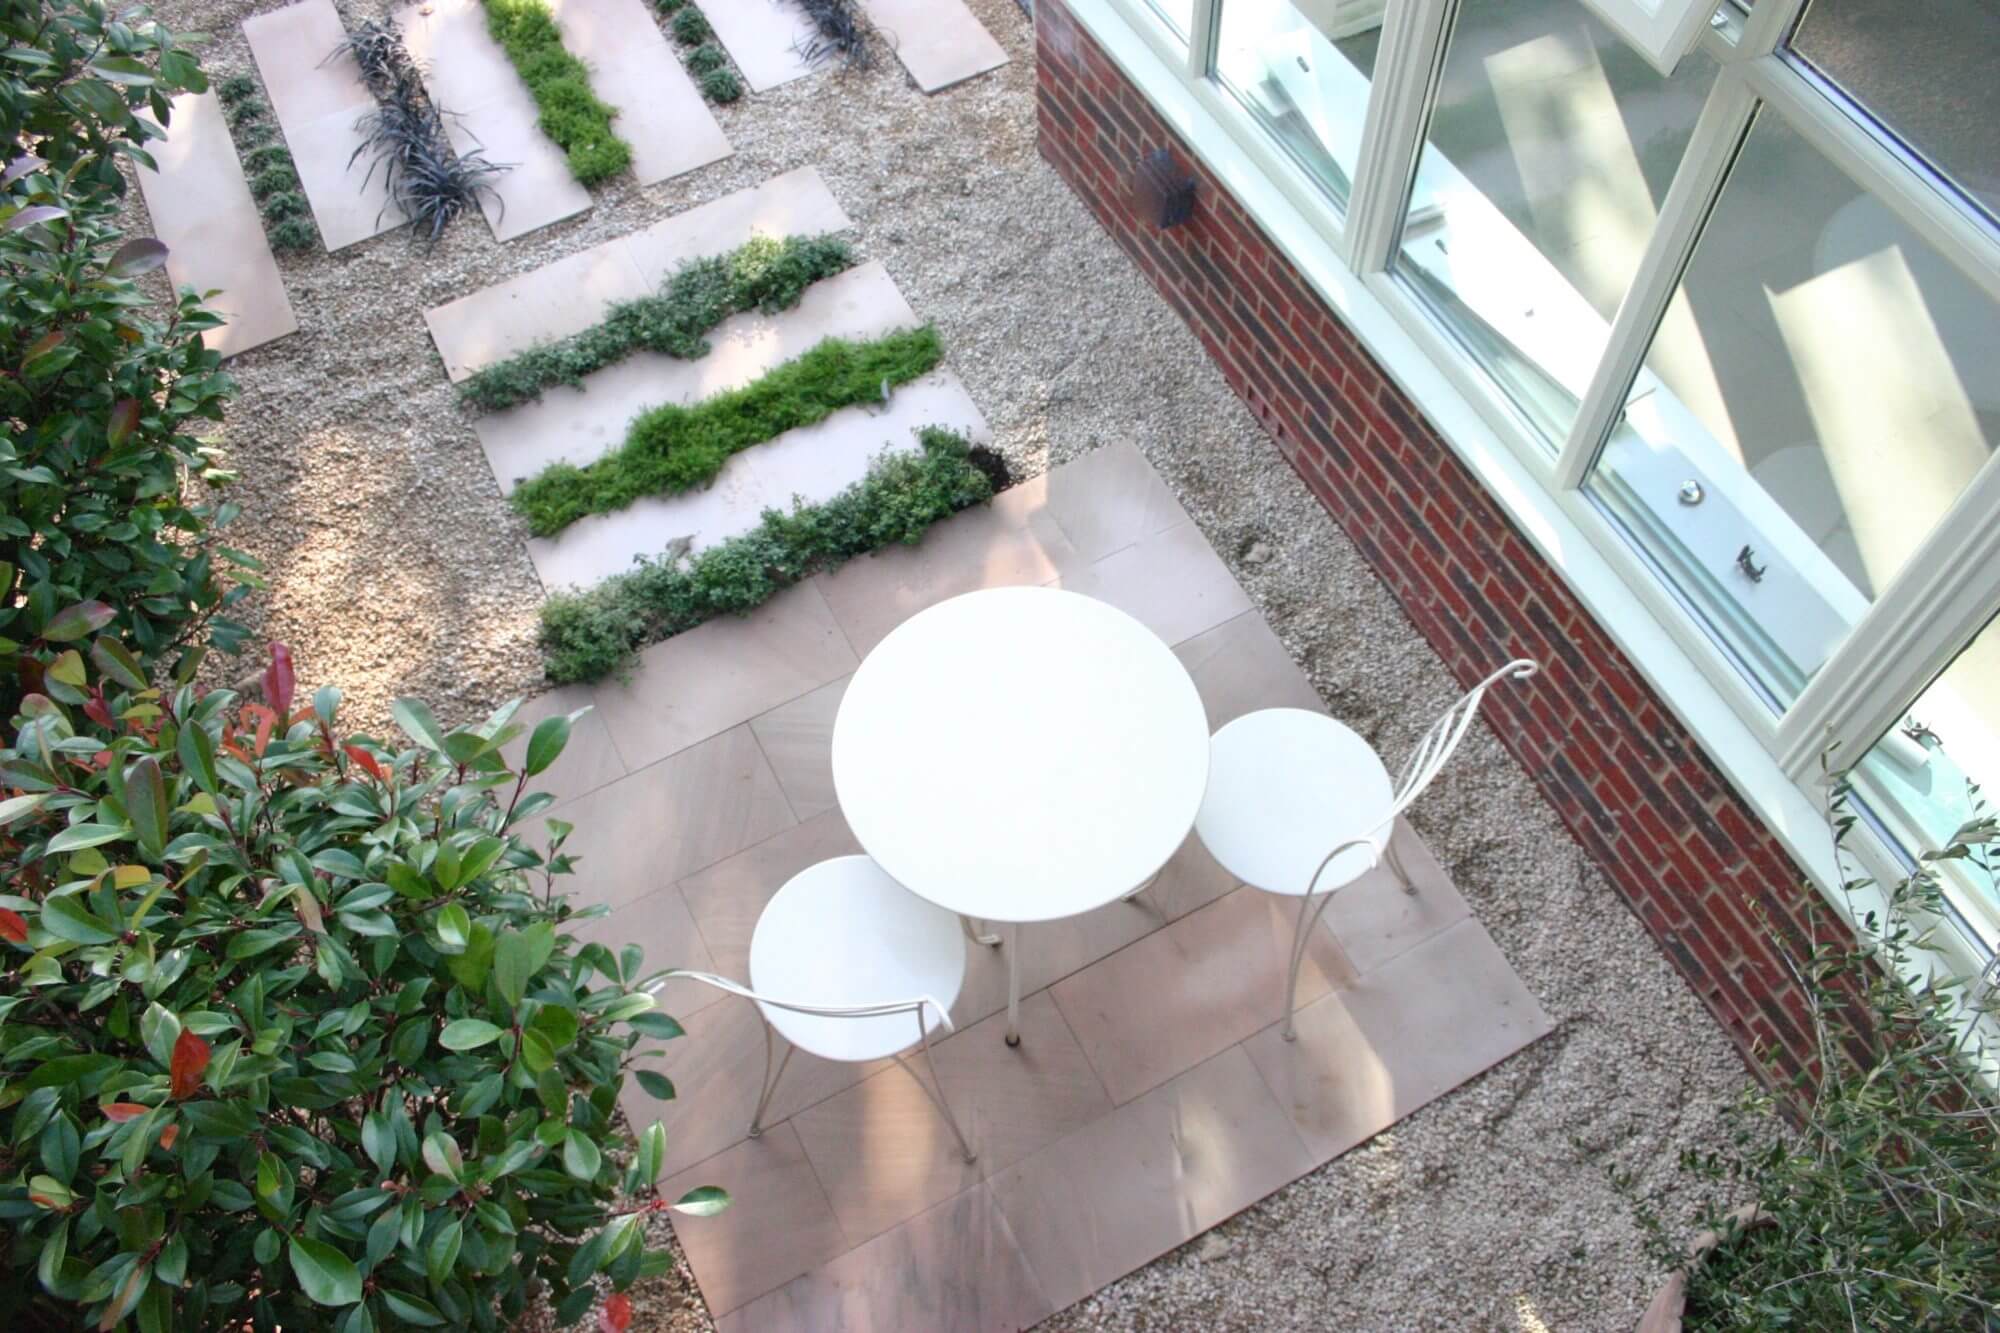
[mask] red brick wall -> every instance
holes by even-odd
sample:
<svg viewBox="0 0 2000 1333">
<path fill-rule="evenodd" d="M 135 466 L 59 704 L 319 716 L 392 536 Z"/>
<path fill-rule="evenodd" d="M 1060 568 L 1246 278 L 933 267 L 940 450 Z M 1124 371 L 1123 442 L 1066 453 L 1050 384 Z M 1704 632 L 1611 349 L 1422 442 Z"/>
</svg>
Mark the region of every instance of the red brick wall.
<svg viewBox="0 0 2000 1333">
<path fill-rule="evenodd" d="M 1546 669 L 1530 689 L 1489 694 L 1489 721 L 1566 823 L 1740 1047 L 1760 1047 L 1787 1065 L 1810 1058 L 1801 998 L 1755 919 L 1761 912 L 1800 947 L 1809 893 L 1788 856 L 1604 632 L 1426 421 L 1235 200 L 1198 162 L 1059 0 L 1037 0 L 1039 149 L 1199 338 L 1226 378 L 1458 678 L 1468 685 L 1511 656 L 1537 657 Z M 1144 153 L 1163 147 L 1200 180 L 1194 221 L 1161 231 L 1133 210 L 1132 166 Z"/>
</svg>

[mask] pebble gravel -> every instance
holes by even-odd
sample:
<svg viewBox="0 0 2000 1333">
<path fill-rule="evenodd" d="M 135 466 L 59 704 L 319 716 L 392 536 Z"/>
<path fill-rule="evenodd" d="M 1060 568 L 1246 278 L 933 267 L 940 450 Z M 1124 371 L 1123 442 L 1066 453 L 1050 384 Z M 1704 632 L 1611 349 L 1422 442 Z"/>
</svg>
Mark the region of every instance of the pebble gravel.
<svg viewBox="0 0 2000 1333">
<path fill-rule="evenodd" d="M 861 256 L 883 261 L 918 314 L 932 320 L 1015 472 L 1026 476 L 1115 440 L 1132 440 L 1154 462 L 1334 710 L 1393 757 L 1454 693 L 1448 674 L 1350 543 L 1297 479 L 1180 322 L 1035 152 L 1033 34 L 1013 0 L 967 0 L 1013 57 L 1008 67 L 931 98 L 918 93 L 886 51 L 870 71 L 826 71 L 717 111 L 735 156 L 648 190 L 614 182 L 586 214 L 501 246 L 471 217 L 428 253 L 389 235 L 332 256 L 279 257 L 302 332 L 232 361 L 243 392 L 221 434 L 243 512 L 230 540 L 267 562 L 271 587 L 248 606 L 258 633 L 292 645 L 303 690 L 338 682 L 356 724 L 383 725 L 394 697 L 421 694 L 447 719 L 464 719 L 541 685 L 533 628 L 540 594 L 519 523 L 505 506 L 425 331 L 421 311 L 803 164 L 817 165 L 852 218 Z M 1685 1215 L 1675 1176 L 1678 1153 L 1714 1138 L 1718 1112 L 1748 1081 L 1732 1046 L 1495 738 L 1478 729 L 1413 818 L 1557 1027 L 1552 1035 L 1308 1177 L 1052 1319 L 1049 1329 L 1630 1330 L 1656 1281 L 1607 1168 L 1631 1171 Z M 159 15 L 177 29 L 211 34 L 205 61 L 214 77 L 252 70 L 240 20 L 271 5 L 229 0 L 161 0 Z M 711 1326 L 684 1266 L 635 1290 L 636 1330 L 693 1330 Z M 389 11 L 379 0 L 348 0 L 348 23 Z"/>
</svg>

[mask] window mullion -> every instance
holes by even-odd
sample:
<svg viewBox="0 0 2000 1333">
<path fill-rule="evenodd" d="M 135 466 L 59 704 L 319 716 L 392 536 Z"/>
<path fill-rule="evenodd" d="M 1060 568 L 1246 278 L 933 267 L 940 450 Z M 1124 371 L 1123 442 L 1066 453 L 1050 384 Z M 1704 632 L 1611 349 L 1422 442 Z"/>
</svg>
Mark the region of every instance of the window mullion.
<svg viewBox="0 0 2000 1333">
<path fill-rule="evenodd" d="M 1198 83 L 1207 78 L 1212 66 L 1218 15 L 1222 0 L 1194 0 L 1190 26 L 1190 36 L 1186 71 L 1189 79 Z"/>
<path fill-rule="evenodd" d="M 1771 54 L 1789 35 L 1808 0 L 1757 0 L 1748 13 L 1738 47 L 1742 58 L 1753 58 Z"/>
<path fill-rule="evenodd" d="M 1347 263 L 1361 275 L 1386 269 L 1393 256 L 1450 27 L 1458 0 L 1393 0 L 1388 6 L 1373 75 L 1352 193 L 1342 240 Z"/>
<path fill-rule="evenodd" d="M 1556 462 L 1552 483 L 1562 490 L 1580 487 L 1624 406 L 1626 394 L 1644 363 L 1652 342 L 1756 110 L 1756 101 L 1738 64 L 1723 68 L 1698 120 L 1634 278 L 1617 309 L 1607 343 Z"/>
<path fill-rule="evenodd" d="M 1854 763 L 2000 610 L 2000 591 L 1991 572 L 2000 565 L 2000 466 L 1990 460 L 1895 578 L 1809 682 L 1778 725 L 1775 750 L 1782 767 L 1796 780 L 1805 781 L 1818 773 L 1822 754 L 1830 744 L 1841 764 Z"/>
</svg>

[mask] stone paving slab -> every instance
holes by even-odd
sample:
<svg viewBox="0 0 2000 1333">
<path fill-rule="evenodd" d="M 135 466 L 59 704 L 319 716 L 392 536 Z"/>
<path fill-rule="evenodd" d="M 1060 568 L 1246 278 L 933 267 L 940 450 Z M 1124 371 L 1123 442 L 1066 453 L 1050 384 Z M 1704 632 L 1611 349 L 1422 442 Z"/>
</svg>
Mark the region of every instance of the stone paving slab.
<svg viewBox="0 0 2000 1333">
<path fill-rule="evenodd" d="M 480 0 L 434 0 L 398 10 L 394 18 L 421 70 L 430 99 L 445 113 L 446 132 L 453 150 L 462 155 L 479 148 L 490 162 L 511 165 L 506 172 L 487 178 L 492 190 L 481 192 L 480 205 L 496 240 L 505 242 L 589 209 L 590 193 L 571 175 L 563 152 L 537 128 L 538 107 L 505 53 L 489 34 Z"/>
<path fill-rule="evenodd" d="M 753 93 L 763 92 L 814 72 L 798 53 L 801 46 L 811 38 L 811 24 L 789 0 L 711 0 L 702 11 Z"/>
<path fill-rule="evenodd" d="M 243 30 L 324 244 L 331 253 L 394 229 L 406 220 L 400 209 L 390 205 L 385 177 L 366 158 L 354 159 L 363 139 L 355 124 L 375 105 L 350 57 L 328 58 L 347 34 L 331 0 L 307 0 L 244 20 Z"/>
<path fill-rule="evenodd" d="M 1007 53 L 960 0 L 857 0 L 863 10 L 922 91 L 934 93 L 1008 63 Z"/>
<path fill-rule="evenodd" d="M 600 321 L 611 304 L 655 291 L 671 271 L 692 258 L 730 251 L 757 234 L 778 237 L 838 231 L 852 225 L 815 167 L 805 166 L 672 216 L 643 229 L 425 311 L 425 320 L 453 383 L 536 344 L 577 333 Z"/>
<path fill-rule="evenodd" d="M 956 375 L 943 369 L 896 389 L 885 408 L 846 408 L 815 425 L 791 431 L 735 455 L 708 488 L 670 497 L 649 498 L 611 514 L 596 515 L 571 525 L 555 538 L 528 540 L 528 552 L 546 589 L 587 586 L 631 568 L 636 556 L 656 556 L 678 539 L 689 538 L 695 551 L 753 528 L 766 508 L 787 508 L 796 496 L 811 502 L 829 498 L 862 477 L 874 458 L 885 451 L 915 448 L 918 428 L 937 424 L 963 433 L 978 443 L 992 438 L 986 423 Z"/>
<path fill-rule="evenodd" d="M 227 322 L 202 334 L 206 347 L 228 357 L 296 331 L 299 327 L 216 95 L 212 92 L 174 97 L 165 138 L 148 146 L 160 170 L 136 173 L 156 237 L 168 247 L 167 272 L 175 287 L 219 292 L 208 304 Z"/>
<path fill-rule="evenodd" d="M 827 337 L 862 339 L 916 326 L 919 322 L 880 262 L 872 262 L 812 285 L 794 308 L 769 316 L 755 311 L 729 318 L 709 335 L 710 353 L 694 361 L 644 351 L 586 377 L 580 387 L 557 386 L 545 392 L 539 401 L 477 418 L 473 425 L 503 494 L 510 493 L 521 480 L 560 460 L 582 466 L 622 443 L 631 420 L 643 410 L 666 403 L 691 404 L 749 383 L 781 363 L 799 357 Z"/>
<path fill-rule="evenodd" d="M 591 86 L 601 101 L 617 109 L 613 130 L 632 148 L 632 172 L 639 186 L 655 184 L 730 156 L 732 149 L 708 105 L 657 24 L 639 0 L 559 0 L 554 9 L 565 47 L 589 68 Z"/>
<path fill-rule="evenodd" d="M 714 1218 L 675 1218 L 675 1227 L 719 1330 L 1020 1328 L 1079 1300 L 1361 1142 L 1550 1031 L 1550 1022 L 1413 829 L 1395 833 L 1414 893 L 1380 870 L 1344 889 L 1314 941 L 1297 1044 L 1281 1042 L 1277 1026 L 1293 903 L 1236 885 L 1192 838 L 1140 900 L 1022 933 L 1023 1045 L 1001 1043 L 1006 951 L 972 947 L 953 1034 L 933 1047 L 940 1080 L 982 1155 L 968 1168 L 922 1092 L 894 1064 L 841 1065 L 801 1055 L 792 1061 L 758 1141 L 745 1138 L 764 1067 L 758 1013 L 744 1002 L 678 995 L 689 1036 L 650 1053 L 669 1077 L 704 1094 L 661 1104 L 629 1087 L 623 1105 L 635 1124 L 668 1124 L 667 1195 L 704 1183 L 729 1189 L 733 1207 Z M 604 711 L 607 748 L 643 738 L 619 776 L 565 807 L 591 838 L 583 891 L 616 907 L 600 938 L 644 937 L 660 965 L 694 964 L 740 975 L 760 908 L 792 873 L 855 845 L 828 792 L 815 813 L 800 809 L 784 770 L 818 769 L 849 659 L 828 630 L 830 614 L 857 656 L 874 640 L 854 632 L 925 606 L 937 590 L 1075 578 L 1147 608 L 1152 594 L 1100 567 L 1151 558 L 1162 584 L 1192 579 L 1213 551 L 1183 549 L 1183 521 L 1138 452 L 1120 444 L 938 525 L 920 546 L 850 563 L 887 576 L 816 581 L 771 604 L 790 629 L 748 620 L 716 623 L 651 648 L 638 678 L 589 688 Z M 1215 723 L 1254 707 L 1320 706 L 1303 674 L 1251 606 L 1179 645 Z M 1059 558 L 1023 561 L 1008 552 L 1021 539 Z M 864 596 L 894 601 L 891 611 L 859 615 Z M 917 580 L 896 558 L 928 553 Z"/>
</svg>

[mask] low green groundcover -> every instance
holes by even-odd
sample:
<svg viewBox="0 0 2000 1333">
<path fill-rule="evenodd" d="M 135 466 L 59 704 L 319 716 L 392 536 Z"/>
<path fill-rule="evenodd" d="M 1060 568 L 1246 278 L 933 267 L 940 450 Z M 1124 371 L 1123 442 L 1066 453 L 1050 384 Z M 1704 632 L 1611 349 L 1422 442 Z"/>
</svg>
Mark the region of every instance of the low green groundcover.
<svg viewBox="0 0 2000 1333">
<path fill-rule="evenodd" d="M 585 516 L 618 510 L 644 497 L 683 492 L 709 483 L 734 453 L 821 420 L 844 407 L 887 400 L 891 390 L 934 369 L 944 354 L 937 332 L 928 326 L 857 343 L 829 337 L 797 359 L 776 367 L 748 385 L 687 406 L 669 403 L 643 412 L 631 422 L 623 445 L 583 467 L 558 462 L 520 484 L 509 499 L 536 536 L 550 536 Z"/>
<path fill-rule="evenodd" d="M 532 400 L 550 386 L 579 384 L 584 377 L 642 349 L 681 359 L 697 359 L 710 351 L 705 335 L 729 316 L 753 310 L 769 314 L 794 307 L 811 284 L 851 268 L 855 258 L 847 242 L 831 235 L 784 238 L 756 237 L 728 254 L 704 257 L 685 264 L 670 277 L 658 293 L 613 305 L 603 321 L 572 336 L 533 347 L 474 373 L 459 387 L 461 401 L 478 411 L 500 411 Z"/>
<path fill-rule="evenodd" d="M 611 121 L 616 111 L 599 100 L 590 89 L 587 68 L 564 48 L 552 14 L 544 0 L 484 0 L 490 34 L 502 46 L 538 104 L 540 130 L 565 152 L 570 172 L 584 186 L 594 186 L 626 170 L 631 161 L 631 148 L 612 131 Z"/>
<path fill-rule="evenodd" d="M 915 545 L 933 523 L 993 496 L 988 477 L 971 459 L 967 440 L 939 426 L 921 429 L 919 451 L 883 455 L 860 481 L 832 499 L 812 506 L 796 500 L 791 511 L 767 510 L 757 528 L 686 559 L 648 561 L 585 592 L 557 594 L 543 605 L 540 635 L 549 679 L 562 683 L 592 681 L 621 671 L 640 647 L 670 637 L 723 613 L 746 613 L 803 578 L 891 544 Z"/>
</svg>

